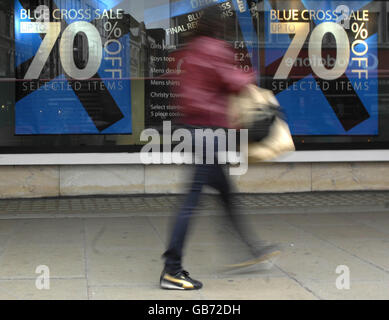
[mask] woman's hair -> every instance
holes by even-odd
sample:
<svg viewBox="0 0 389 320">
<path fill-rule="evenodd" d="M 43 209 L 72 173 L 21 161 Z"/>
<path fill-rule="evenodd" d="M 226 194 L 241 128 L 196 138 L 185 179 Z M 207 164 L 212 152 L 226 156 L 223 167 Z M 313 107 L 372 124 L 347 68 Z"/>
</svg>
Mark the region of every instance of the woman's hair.
<svg viewBox="0 0 389 320">
<path fill-rule="evenodd" d="M 202 10 L 202 14 L 197 27 L 193 34 L 194 37 L 201 36 L 206 36 L 216 38 L 222 38 L 224 31 L 224 20 L 222 15 L 222 11 L 220 10 L 219 6 L 209 6 Z"/>
</svg>

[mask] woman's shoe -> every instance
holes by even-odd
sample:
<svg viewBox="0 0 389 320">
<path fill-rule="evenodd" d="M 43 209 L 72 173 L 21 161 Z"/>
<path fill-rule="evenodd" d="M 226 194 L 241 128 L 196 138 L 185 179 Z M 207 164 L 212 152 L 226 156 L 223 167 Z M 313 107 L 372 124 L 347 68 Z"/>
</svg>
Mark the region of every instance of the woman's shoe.
<svg viewBox="0 0 389 320">
<path fill-rule="evenodd" d="M 172 274 L 168 273 L 164 270 L 161 275 L 160 280 L 160 287 L 164 289 L 179 290 L 196 290 L 201 289 L 203 285 L 200 281 L 193 279 L 189 276 L 189 272 L 183 270 L 175 274 Z"/>
<path fill-rule="evenodd" d="M 268 245 L 257 249 L 254 255 L 254 257 L 240 263 L 227 265 L 224 267 L 231 268 L 242 268 L 250 266 L 256 264 L 264 262 L 273 258 L 281 253 L 281 251 L 278 245 Z"/>
</svg>

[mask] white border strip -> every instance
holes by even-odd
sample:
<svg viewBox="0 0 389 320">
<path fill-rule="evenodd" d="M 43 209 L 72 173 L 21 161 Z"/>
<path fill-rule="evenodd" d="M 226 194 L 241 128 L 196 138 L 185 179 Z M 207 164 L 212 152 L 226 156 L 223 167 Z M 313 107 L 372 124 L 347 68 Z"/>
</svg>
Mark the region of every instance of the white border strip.
<svg viewBox="0 0 389 320">
<path fill-rule="evenodd" d="M 0 154 L 0 165 L 98 165 L 121 164 L 142 164 L 139 153 L 52 153 L 47 154 Z M 298 151 L 287 154 L 270 162 L 290 163 L 317 162 L 389 162 L 389 150 L 356 150 L 346 151 L 331 150 L 327 151 Z"/>
</svg>

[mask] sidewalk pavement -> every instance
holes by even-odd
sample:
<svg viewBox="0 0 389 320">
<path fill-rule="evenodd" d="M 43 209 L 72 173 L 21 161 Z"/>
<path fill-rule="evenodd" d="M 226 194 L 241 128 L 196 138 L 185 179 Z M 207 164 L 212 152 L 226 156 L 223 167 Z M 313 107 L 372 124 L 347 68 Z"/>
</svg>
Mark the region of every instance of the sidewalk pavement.
<svg viewBox="0 0 389 320">
<path fill-rule="evenodd" d="M 317 193 L 254 195 L 239 195 L 236 201 L 248 223 L 254 228 L 262 239 L 282 244 L 283 252 L 272 264 L 264 264 L 239 272 L 220 271 L 223 265 L 237 261 L 245 249 L 221 213 L 214 196 L 204 195 L 201 208 L 194 220 L 188 243 L 184 264 L 193 277 L 203 281 L 204 289 L 197 291 L 167 291 L 159 289 L 158 283 L 162 265 L 161 255 L 165 247 L 171 216 L 180 204 L 181 196 L 144 196 L 9 200 L 0 200 L 0 299 L 199 299 L 389 299 L 389 192 L 327 192 Z M 35 283 L 42 278 L 41 273 L 36 273 L 37 266 L 49 266 L 50 278 L 50 290 L 38 290 Z M 337 271 L 338 266 L 346 266 L 350 274 L 350 289 L 339 290 L 336 285 L 338 277 L 348 276 L 343 269 Z"/>
</svg>

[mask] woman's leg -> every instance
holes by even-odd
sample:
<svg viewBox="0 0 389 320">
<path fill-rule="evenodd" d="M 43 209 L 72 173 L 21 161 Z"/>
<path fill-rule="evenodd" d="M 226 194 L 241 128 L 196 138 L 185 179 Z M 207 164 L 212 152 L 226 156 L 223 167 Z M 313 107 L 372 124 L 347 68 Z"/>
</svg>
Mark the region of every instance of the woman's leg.
<svg viewBox="0 0 389 320">
<path fill-rule="evenodd" d="M 232 192 L 232 182 L 226 174 L 221 165 L 215 165 L 215 168 L 213 168 L 212 173 L 209 180 L 209 185 L 214 188 L 220 192 L 221 199 L 225 209 L 227 216 L 235 230 L 236 230 L 240 238 L 249 248 L 252 254 L 256 254 L 256 247 L 260 246 L 262 242 L 257 238 L 254 231 L 250 228 L 248 223 L 245 221 L 244 216 L 240 215 L 233 201 L 234 194 Z"/>
<path fill-rule="evenodd" d="M 163 255 L 165 259 L 165 271 L 171 274 L 174 274 L 182 270 L 182 262 L 183 250 L 191 216 L 195 208 L 198 204 L 200 195 L 203 187 L 207 182 L 210 169 L 210 165 L 195 165 L 194 177 L 188 194 L 187 195 L 183 205 L 176 217 L 174 223 L 170 241 L 167 250 Z"/>
</svg>

